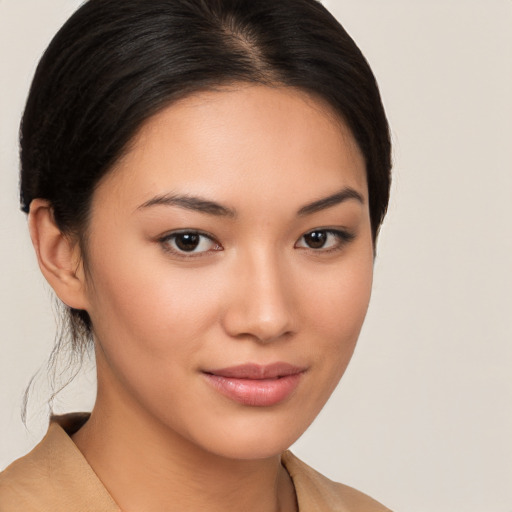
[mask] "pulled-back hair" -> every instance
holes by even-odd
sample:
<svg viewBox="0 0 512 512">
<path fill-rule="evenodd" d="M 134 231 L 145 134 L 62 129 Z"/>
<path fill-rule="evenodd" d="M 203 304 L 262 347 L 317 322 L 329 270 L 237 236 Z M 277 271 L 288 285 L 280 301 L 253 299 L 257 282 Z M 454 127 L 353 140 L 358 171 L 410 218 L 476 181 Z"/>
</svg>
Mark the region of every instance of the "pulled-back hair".
<svg viewBox="0 0 512 512">
<path fill-rule="evenodd" d="M 389 130 L 376 82 L 367 62 L 355 43 L 330 13 L 317 0 L 89 0 L 73 14 L 53 39 L 38 65 L 32 84 L 21 126 L 21 206 L 28 213 L 33 198 L 43 198 L 51 203 L 56 223 L 61 230 L 83 242 L 86 231 L 92 195 L 98 183 L 128 149 L 130 142 L 146 120 L 171 103 L 196 92 L 243 82 L 298 88 L 325 101 L 349 127 L 365 158 L 371 223 L 374 242 L 386 211 L 389 196 L 391 157 Z M 81 351 L 91 338 L 92 327 L 88 312 L 68 308 L 72 348 Z"/>
</svg>

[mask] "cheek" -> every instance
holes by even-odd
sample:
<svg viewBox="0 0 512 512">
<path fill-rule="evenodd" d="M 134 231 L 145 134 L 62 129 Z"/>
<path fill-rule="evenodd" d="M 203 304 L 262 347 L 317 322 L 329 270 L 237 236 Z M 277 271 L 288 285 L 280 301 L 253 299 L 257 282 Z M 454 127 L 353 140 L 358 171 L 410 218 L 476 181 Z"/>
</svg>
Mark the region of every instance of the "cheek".
<svg viewBox="0 0 512 512">
<path fill-rule="evenodd" d="M 352 333 L 359 332 L 367 310 L 371 293 L 373 273 L 373 261 L 371 255 L 358 253 L 342 263 L 336 271 L 312 274 L 310 279 L 305 288 L 309 291 L 309 307 L 313 318 L 317 319 L 317 328 L 329 332 L 331 337 L 338 333 L 341 339 Z"/>
<path fill-rule="evenodd" d="M 161 258 L 153 259 L 133 255 L 132 259 L 114 258 L 97 260 L 92 277 L 94 287 L 91 296 L 91 315 L 96 337 L 101 341 L 102 345 L 116 347 L 121 344 L 128 361 L 128 354 L 135 358 L 148 357 L 163 362 L 180 352 L 193 352 L 201 342 L 199 333 L 204 331 L 211 323 L 211 319 L 216 317 L 218 308 L 218 299 L 215 286 L 208 282 L 208 276 L 199 269 L 175 269 Z M 140 261 L 145 261 L 146 265 L 141 265 Z"/>
<path fill-rule="evenodd" d="M 367 311 L 371 293 L 373 273 L 373 250 L 356 252 L 352 257 L 343 262 L 336 272 L 327 273 L 323 276 L 317 272 L 305 284 L 305 288 L 308 292 L 308 298 L 307 307 L 311 334 L 317 342 L 308 346 L 309 350 L 319 358 L 325 370 L 324 374 L 326 379 L 332 380 L 335 386 L 345 370 L 352 355 Z"/>
<path fill-rule="evenodd" d="M 91 316 L 97 344 L 101 349 L 97 354 L 99 372 L 98 377 L 102 379 L 103 387 L 116 388 L 121 383 L 123 396 L 134 399 L 155 416 L 164 419 L 165 423 L 175 425 L 177 421 L 185 431 L 187 425 L 173 416 L 180 410 L 179 418 L 193 418 L 197 416 L 198 404 L 192 400 L 181 400 L 179 396 L 188 396 L 191 392 L 190 383 L 196 383 L 195 374 L 202 361 L 201 358 L 217 317 L 219 299 L 211 283 L 205 283 L 206 276 L 200 270 L 178 271 L 166 262 L 149 264 L 145 267 L 125 262 L 112 260 L 96 267 L 95 280 L 94 309 Z"/>
</svg>

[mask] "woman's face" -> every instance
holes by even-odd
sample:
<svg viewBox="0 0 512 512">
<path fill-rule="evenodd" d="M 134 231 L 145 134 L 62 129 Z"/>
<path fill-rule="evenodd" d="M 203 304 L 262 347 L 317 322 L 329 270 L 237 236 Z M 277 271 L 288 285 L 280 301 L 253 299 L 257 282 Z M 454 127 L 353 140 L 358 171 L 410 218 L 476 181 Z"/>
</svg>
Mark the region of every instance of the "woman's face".
<svg viewBox="0 0 512 512">
<path fill-rule="evenodd" d="M 100 183 L 94 195 L 88 232 L 86 304 L 93 323 L 97 346 L 99 399 L 107 400 L 111 414 L 122 407 L 203 450 L 232 458 L 261 458 L 282 452 L 304 432 L 330 396 L 350 360 L 367 308 L 371 290 L 373 255 L 364 160 L 349 131 L 323 103 L 293 89 L 243 85 L 216 92 L 199 93 L 172 105 L 149 120 L 137 136 L 128 153 Z"/>
</svg>

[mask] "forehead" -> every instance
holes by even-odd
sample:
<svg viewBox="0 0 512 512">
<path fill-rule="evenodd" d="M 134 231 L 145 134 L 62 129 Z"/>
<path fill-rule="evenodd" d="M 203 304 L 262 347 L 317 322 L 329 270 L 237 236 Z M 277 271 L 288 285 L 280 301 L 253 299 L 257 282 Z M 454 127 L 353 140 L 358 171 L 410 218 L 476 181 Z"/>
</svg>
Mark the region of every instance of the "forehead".
<svg viewBox="0 0 512 512">
<path fill-rule="evenodd" d="M 331 108 L 322 101 L 303 92 L 291 88 L 254 85 L 242 85 L 221 90 L 196 93 L 165 108 L 147 121 L 133 140 L 129 150 L 108 175 L 99 188 L 115 187 L 116 199 L 140 204 L 152 196 L 168 192 L 214 195 L 216 199 L 243 203 L 251 192 L 261 201 L 276 202 L 283 195 L 305 201 L 316 195 L 325 195 L 344 186 L 356 187 L 365 198 L 367 191 L 364 159 L 350 131 Z"/>
</svg>

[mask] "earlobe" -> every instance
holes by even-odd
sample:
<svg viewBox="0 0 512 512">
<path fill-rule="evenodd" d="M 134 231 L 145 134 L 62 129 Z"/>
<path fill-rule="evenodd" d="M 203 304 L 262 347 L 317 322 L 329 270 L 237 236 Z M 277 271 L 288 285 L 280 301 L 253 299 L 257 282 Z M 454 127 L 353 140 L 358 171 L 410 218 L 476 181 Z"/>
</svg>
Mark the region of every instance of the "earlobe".
<svg viewBox="0 0 512 512">
<path fill-rule="evenodd" d="M 79 247 L 77 243 L 60 231 L 54 220 L 53 209 L 48 201 L 41 199 L 34 199 L 30 205 L 30 210 L 28 219 L 30 234 L 40 268 L 44 276 L 59 298 L 68 306 L 77 309 L 87 309 L 87 303 L 85 289 L 85 278 Z"/>
</svg>

